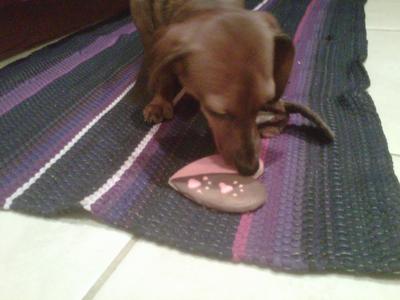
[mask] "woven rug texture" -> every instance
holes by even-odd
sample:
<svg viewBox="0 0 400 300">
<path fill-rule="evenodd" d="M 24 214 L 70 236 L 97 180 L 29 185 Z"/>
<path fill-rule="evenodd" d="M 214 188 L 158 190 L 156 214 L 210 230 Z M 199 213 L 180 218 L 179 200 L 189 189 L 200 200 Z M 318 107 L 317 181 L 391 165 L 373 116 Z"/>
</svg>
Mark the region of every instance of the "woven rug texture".
<svg viewBox="0 0 400 300">
<path fill-rule="evenodd" d="M 260 265 L 280 270 L 300 272 L 349 272 L 375 274 L 400 274 L 400 185 L 394 173 L 391 158 L 374 103 L 366 91 L 369 86 L 369 79 L 363 64 L 367 56 L 367 46 L 364 9 L 365 0 L 272 0 L 267 1 L 247 1 L 247 8 L 271 11 L 293 39 L 296 49 L 295 65 L 283 98 L 310 106 L 322 116 L 336 133 L 336 141 L 328 145 L 320 143 L 301 117 L 293 117 L 289 128 L 279 137 L 263 141 L 263 157 L 266 167 L 262 180 L 268 191 L 268 202 L 256 212 L 241 215 L 217 213 L 194 204 L 178 194 L 167 185 L 168 178 L 180 168 L 197 159 L 215 153 L 212 136 L 203 117 L 186 105 L 178 105 L 174 120 L 150 127 L 143 121 L 142 110 L 146 101 L 132 102 L 130 95 L 141 63 L 142 49 L 137 32 L 128 16 L 105 23 L 62 40 L 0 70 L 0 208 L 41 216 L 52 217 L 85 209 L 99 220 L 132 232 L 136 235 L 189 252 L 221 259 Z"/>
</svg>

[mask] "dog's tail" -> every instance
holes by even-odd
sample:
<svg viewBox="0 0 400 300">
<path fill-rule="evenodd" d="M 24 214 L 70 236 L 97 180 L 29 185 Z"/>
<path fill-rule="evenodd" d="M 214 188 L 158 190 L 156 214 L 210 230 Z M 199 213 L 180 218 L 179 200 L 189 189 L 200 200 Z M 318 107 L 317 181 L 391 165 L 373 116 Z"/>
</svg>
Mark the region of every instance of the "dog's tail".
<svg viewBox="0 0 400 300">
<path fill-rule="evenodd" d="M 329 140 L 332 141 L 334 140 L 335 136 L 334 132 L 329 127 L 316 112 L 312 111 L 310 108 L 300 104 L 291 102 L 283 101 L 286 110 L 288 114 L 294 113 L 298 113 L 315 124 L 317 127 L 321 129 Z"/>
</svg>

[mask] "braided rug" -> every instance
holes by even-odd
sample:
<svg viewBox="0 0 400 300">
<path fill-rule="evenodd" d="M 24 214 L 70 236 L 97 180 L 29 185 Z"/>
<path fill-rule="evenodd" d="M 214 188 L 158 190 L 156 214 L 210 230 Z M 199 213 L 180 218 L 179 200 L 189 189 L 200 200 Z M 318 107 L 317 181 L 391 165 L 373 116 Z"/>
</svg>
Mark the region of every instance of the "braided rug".
<svg viewBox="0 0 400 300">
<path fill-rule="evenodd" d="M 214 153 L 213 139 L 201 114 L 188 117 L 192 112 L 186 105 L 178 105 L 175 119 L 162 125 L 150 126 L 144 123 L 142 113 L 145 101 L 132 102 L 129 96 L 141 62 L 142 49 L 137 32 L 128 17 L 120 18 L 66 38 L 0 70 L 0 205 L 3 209 L 49 217 L 85 209 L 102 221 L 132 232 L 136 235 L 193 253 L 291 271 L 306 272 L 342 272 L 400 274 L 400 185 L 394 174 L 391 158 L 374 104 L 366 90 L 369 86 L 369 79 L 363 64 L 367 56 L 367 46 L 364 9 L 365 0 L 272 0 L 267 1 L 247 1 L 248 8 L 271 11 L 294 40 L 297 50 L 294 68 L 284 98 L 308 105 L 321 114 L 336 133 L 336 141 L 331 145 L 322 144 L 303 127 L 305 119 L 294 117 L 290 128 L 278 137 L 262 142 L 266 169 L 262 180 L 268 190 L 268 203 L 256 212 L 242 215 L 217 213 L 196 205 L 179 195 L 167 185 L 168 178 L 181 167 L 197 159 Z"/>
</svg>

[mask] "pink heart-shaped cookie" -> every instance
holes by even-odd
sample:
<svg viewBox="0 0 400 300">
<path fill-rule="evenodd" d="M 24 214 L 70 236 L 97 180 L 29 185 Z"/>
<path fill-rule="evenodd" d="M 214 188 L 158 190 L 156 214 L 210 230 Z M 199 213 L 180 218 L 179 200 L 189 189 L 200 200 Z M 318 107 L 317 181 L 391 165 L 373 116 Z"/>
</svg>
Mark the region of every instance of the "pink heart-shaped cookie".
<svg viewBox="0 0 400 300">
<path fill-rule="evenodd" d="M 222 182 L 219 185 L 221 193 L 223 194 L 227 194 L 233 191 L 233 187 Z"/>
<path fill-rule="evenodd" d="M 195 179 L 192 178 L 188 180 L 188 188 L 191 189 L 196 189 L 201 186 L 201 182 Z"/>
<path fill-rule="evenodd" d="M 264 184 L 255 179 L 261 176 L 264 170 L 263 162 L 260 160 L 259 170 L 252 176 L 240 176 L 235 168 L 226 164 L 220 155 L 213 155 L 198 160 L 186 166 L 177 172 L 169 179 L 169 183 L 173 188 L 184 196 L 200 205 L 223 212 L 240 213 L 254 211 L 263 205 L 267 199 L 266 190 Z"/>
</svg>

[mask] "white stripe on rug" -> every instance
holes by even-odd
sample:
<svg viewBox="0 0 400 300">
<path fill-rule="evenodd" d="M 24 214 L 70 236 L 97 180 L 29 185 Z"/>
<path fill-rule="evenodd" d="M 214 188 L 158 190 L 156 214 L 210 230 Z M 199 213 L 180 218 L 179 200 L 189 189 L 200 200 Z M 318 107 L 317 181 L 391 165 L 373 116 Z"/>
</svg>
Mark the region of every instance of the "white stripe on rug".
<svg viewBox="0 0 400 300">
<path fill-rule="evenodd" d="M 120 181 L 125 172 L 132 166 L 154 136 L 160 128 L 161 124 L 156 124 L 151 129 L 143 139 L 120 168 L 114 175 L 110 178 L 96 191 L 90 195 L 84 198 L 80 203 L 86 210 L 90 211 L 93 204 L 94 204 L 105 194 Z"/>
<path fill-rule="evenodd" d="M 258 10 L 269 1 L 271 0 L 265 0 L 263 1 L 254 8 L 253 10 L 256 10 L 254 11 Z"/>
<path fill-rule="evenodd" d="M 60 159 L 88 132 L 99 120 L 121 101 L 124 97 L 133 87 L 135 84 L 134 82 L 127 87 L 121 95 L 117 98 L 108 106 L 80 131 L 76 136 L 71 140 L 52 158 L 32 177 L 24 184 L 20 187 L 10 196 L 6 199 L 3 208 L 9 210 L 14 200 L 28 190 L 40 177 Z"/>
<path fill-rule="evenodd" d="M 110 190 L 119 182 L 126 171 L 131 168 L 139 156 L 144 150 L 148 144 L 158 131 L 162 124 L 158 124 L 153 126 L 146 136 L 142 140 L 124 163 L 117 172 L 104 183 L 99 189 L 90 195 L 81 200 L 80 203 L 86 210 L 91 211 L 91 207 L 105 194 Z M 184 87 L 175 97 L 173 101 L 174 107 L 181 99 L 185 93 Z"/>
</svg>

